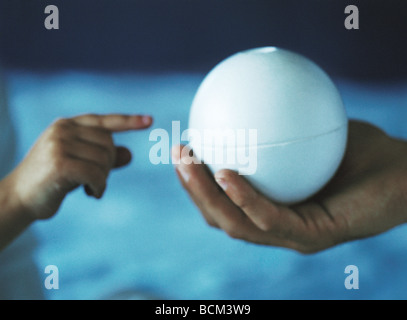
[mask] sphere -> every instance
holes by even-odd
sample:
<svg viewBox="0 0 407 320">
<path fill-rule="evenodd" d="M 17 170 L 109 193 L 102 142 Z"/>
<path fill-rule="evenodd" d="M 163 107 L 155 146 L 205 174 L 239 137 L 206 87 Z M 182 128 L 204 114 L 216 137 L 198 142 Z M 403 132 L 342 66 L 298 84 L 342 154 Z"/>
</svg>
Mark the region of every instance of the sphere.
<svg viewBox="0 0 407 320">
<path fill-rule="evenodd" d="M 191 106 L 189 122 L 189 146 L 193 149 L 196 156 L 206 164 L 213 173 L 221 169 L 235 170 L 244 175 L 257 190 L 276 202 L 286 204 L 298 203 L 307 199 L 323 188 L 336 172 L 344 156 L 347 140 L 348 120 L 340 94 L 329 76 L 316 64 L 303 56 L 287 50 L 273 47 L 263 47 L 240 52 L 235 54 L 221 62 L 210 71 L 199 86 Z"/>
</svg>

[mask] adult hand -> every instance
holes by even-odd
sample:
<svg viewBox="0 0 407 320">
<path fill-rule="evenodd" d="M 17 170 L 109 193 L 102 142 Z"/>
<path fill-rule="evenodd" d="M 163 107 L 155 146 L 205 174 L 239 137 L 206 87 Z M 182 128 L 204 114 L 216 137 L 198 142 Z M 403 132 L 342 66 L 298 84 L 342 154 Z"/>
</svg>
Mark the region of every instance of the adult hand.
<svg viewBox="0 0 407 320">
<path fill-rule="evenodd" d="M 181 159 L 180 164 L 175 167 L 182 184 L 198 207 L 209 225 L 222 229 L 231 237 L 255 243 L 288 248 L 304 253 L 313 253 L 344 242 L 378 234 L 407 221 L 407 143 L 390 137 L 373 125 L 350 120 L 349 127 L 348 146 L 342 163 L 335 176 L 321 192 L 304 202 L 290 206 L 274 203 L 255 189 L 241 176 L 231 170 L 221 170 L 214 175 L 196 159 L 190 165 L 180 157 L 190 150 L 182 150 L 183 146 L 177 146 L 172 149 L 174 159 Z"/>
</svg>

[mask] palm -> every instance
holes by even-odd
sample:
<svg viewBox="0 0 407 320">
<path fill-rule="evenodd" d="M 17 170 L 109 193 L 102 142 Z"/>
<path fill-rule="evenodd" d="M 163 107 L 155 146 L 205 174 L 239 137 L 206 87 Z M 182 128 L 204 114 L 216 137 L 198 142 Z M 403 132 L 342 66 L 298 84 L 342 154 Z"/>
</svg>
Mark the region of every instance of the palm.
<svg viewBox="0 0 407 320">
<path fill-rule="evenodd" d="M 225 193 L 216 185 L 215 181 L 201 165 L 179 165 L 181 181 L 210 225 L 221 228 L 233 237 L 256 243 L 285 247 L 306 253 L 318 251 L 346 241 L 365 237 L 379 233 L 404 222 L 404 209 L 400 204 L 402 178 L 407 171 L 405 161 L 407 150 L 405 143 L 390 138 L 380 130 L 370 125 L 354 121 L 350 121 L 348 147 L 342 163 L 335 176 L 323 190 L 305 202 L 290 206 L 275 204 L 250 186 L 246 180 L 232 171 L 224 170 L 216 173 L 215 177 L 220 186 L 227 182 Z M 186 172 L 189 177 L 188 181 L 183 180 Z"/>
</svg>

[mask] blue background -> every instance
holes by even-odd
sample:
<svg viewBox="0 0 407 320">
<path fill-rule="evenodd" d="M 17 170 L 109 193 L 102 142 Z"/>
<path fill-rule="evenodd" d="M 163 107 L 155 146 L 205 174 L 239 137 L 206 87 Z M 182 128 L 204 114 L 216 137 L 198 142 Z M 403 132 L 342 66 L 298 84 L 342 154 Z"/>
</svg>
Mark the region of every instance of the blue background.
<svg viewBox="0 0 407 320">
<path fill-rule="evenodd" d="M 357 2 L 361 14 L 359 31 L 348 31 L 343 27 L 345 2 L 299 1 L 85 1 L 53 1 L 60 9 L 61 30 L 47 31 L 43 28 L 44 9 L 48 1 L 0 1 L 0 53 L 7 70 L 10 109 L 17 136 L 17 161 L 21 160 L 43 130 L 56 118 L 73 116 L 83 113 L 146 113 L 155 116 L 154 127 L 171 131 L 171 121 L 181 121 L 181 130 L 186 129 L 189 107 L 200 82 L 213 65 L 235 51 L 262 45 L 278 45 L 304 54 L 324 67 L 333 78 L 341 93 L 349 116 L 374 123 L 393 136 L 407 138 L 407 85 L 405 56 L 406 6 L 402 1 Z M 209 228 L 178 182 L 172 165 L 152 165 L 147 155 L 154 142 L 149 141 L 149 131 L 117 134 L 114 141 L 130 148 L 135 156 L 131 165 L 110 174 L 106 195 L 99 201 L 88 198 L 80 188 L 68 196 L 60 211 L 53 219 L 37 223 L 0 255 L 0 299 L 96 299 L 113 298 L 129 292 L 139 292 L 142 298 L 189 299 L 405 299 L 407 286 L 406 269 L 407 229 L 401 226 L 379 236 L 349 243 L 309 256 L 283 249 L 261 246 L 230 239 L 220 231 Z M 44 268 L 51 264 L 59 267 L 60 290 L 44 290 Z M 345 267 L 350 264 L 358 266 L 360 274 L 360 290 L 345 290 Z"/>
</svg>

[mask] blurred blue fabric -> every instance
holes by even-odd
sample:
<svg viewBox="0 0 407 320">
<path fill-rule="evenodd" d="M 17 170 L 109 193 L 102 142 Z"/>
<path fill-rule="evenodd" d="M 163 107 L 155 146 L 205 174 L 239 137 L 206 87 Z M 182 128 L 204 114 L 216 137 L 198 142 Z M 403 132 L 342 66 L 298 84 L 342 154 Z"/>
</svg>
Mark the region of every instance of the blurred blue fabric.
<svg viewBox="0 0 407 320">
<path fill-rule="evenodd" d="M 220 231 L 209 228 L 178 182 L 172 165 L 152 165 L 149 160 L 149 150 L 155 142 L 148 139 L 150 130 L 137 132 L 117 134 L 114 141 L 130 148 L 134 154 L 133 162 L 127 167 L 111 174 L 105 196 L 99 201 L 88 198 L 82 190 L 77 190 L 68 196 L 57 216 L 48 221 L 38 222 L 5 253 L 9 256 L 0 256 L 0 298 L 103 299 L 124 291 L 140 291 L 155 297 L 169 299 L 407 299 L 407 255 L 407 226 L 401 226 L 379 236 L 342 245 L 311 256 L 305 256 L 289 250 L 251 244 L 229 238 Z M 45 74 L 13 71 L 9 73 L 9 104 L 18 139 L 17 160 L 21 160 L 35 140 L 47 126 L 57 118 L 74 116 L 83 113 L 146 113 L 155 116 L 154 128 L 162 128 L 171 132 L 171 121 L 181 121 L 181 130 L 186 129 L 190 104 L 204 74 L 198 73 L 109 73 L 66 71 Z M 407 81 L 394 83 L 359 83 L 341 79 L 335 79 L 343 97 L 349 116 L 374 123 L 393 136 L 407 138 Z M 360 290 L 346 290 L 344 268 L 350 264 L 358 266 L 360 274 Z M 46 276 L 43 269 L 48 265 L 56 265 L 59 269 L 59 290 L 46 290 L 43 283 Z"/>
</svg>

